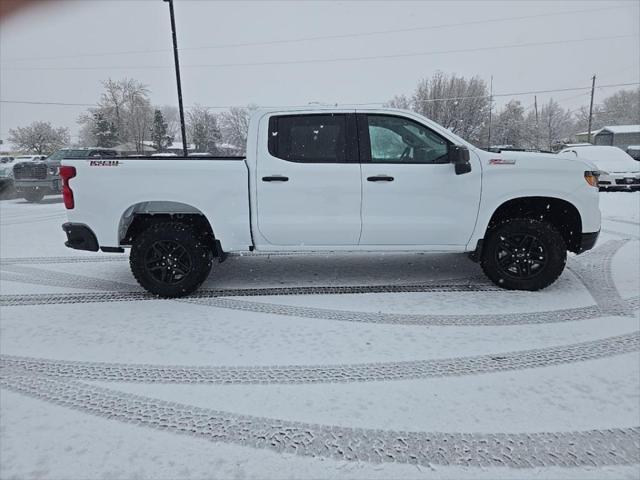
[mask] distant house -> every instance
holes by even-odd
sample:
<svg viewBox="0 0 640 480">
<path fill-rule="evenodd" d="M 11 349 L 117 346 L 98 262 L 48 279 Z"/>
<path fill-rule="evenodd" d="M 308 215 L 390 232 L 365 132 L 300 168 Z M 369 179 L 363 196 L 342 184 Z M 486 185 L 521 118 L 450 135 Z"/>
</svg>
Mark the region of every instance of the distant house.
<svg viewBox="0 0 640 480">
<path fill-rule="evenodd" d="M 170 153 L 174 153 L 178 155 L 184 155 L 183 144 L 182 142 L 172 142 L 172 144 L 168 146 L 164 149 L 165 151 Z M 196 149 L 194 144 L 187 144 L 187 149 L 188 153 L 195 152 L 195 148 Z"/>
<path fill-rule="evenodd" d="M 593 136 L 593 143 L 596 145 L 616 146 L 626 151 L 630 145 L 636 145 L 640 144 L 640 125 L 620 125 L 618 126 L 607 126 L 602 128 L 598 133 Z"/>
<path fill-rule="evenodd" d="M 136 154 L 141 155 L 148 154 L 152 153 L 156 151 L 151 145 L 147 145 L 147 142 L 143 142 L 141 149 L 133 142 L 126 142 L 117 145 L 112 148 L 122 155 L 127 155 Z"/>
<path fill-rule="evenodd" d="M 588 132 L 582 132 L 575 134 L 575 143 L 589 143 L 593 143 L 593 136 L 601 131 L 599 129 L 591 132 L 591 142 L 590 141 Z"/>
</svg>

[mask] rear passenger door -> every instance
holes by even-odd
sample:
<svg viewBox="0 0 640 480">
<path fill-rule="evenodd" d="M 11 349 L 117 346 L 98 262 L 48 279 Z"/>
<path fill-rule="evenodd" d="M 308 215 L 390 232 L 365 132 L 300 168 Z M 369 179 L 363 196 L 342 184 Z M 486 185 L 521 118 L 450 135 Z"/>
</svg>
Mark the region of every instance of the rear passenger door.
<svg viewBox="0 0 640 480">
<path fill-rule="evenodd" d="M 355 116 L 352 112 L 315 114 L 273 115 L 268 120 L 268 131 L 264 131 L 267 123 L 263 121 L 259 137 L 269 145 L 260 147 L 256 170 L 257 200 L 257 220 L 259 232 L 269 244 L 277 246 L 354 246 L 358 244 L 361 227 L 361 169 L 358 156 Z"/>
</svg>

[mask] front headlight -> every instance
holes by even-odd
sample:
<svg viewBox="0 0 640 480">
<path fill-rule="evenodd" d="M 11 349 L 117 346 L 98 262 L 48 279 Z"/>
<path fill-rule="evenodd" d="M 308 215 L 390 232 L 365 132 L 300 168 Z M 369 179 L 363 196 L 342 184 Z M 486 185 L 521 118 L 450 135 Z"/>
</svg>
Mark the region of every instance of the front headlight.
<svg viewBox="0 0 640 480">
<path fill-rule="evenodd" d="M 59 167 L 49 167 L 49 169 L 48 170 L 50 175 L 58 175 L 59 173 Z"/>
<path fill-rule="evenodd" d="M 594 187 L 598 187 L 598 178 L 601 172 L 597 171 L 585 171 L 584 173 L 584 177 L 586 181 L 590 186 Z"/>
</svg>

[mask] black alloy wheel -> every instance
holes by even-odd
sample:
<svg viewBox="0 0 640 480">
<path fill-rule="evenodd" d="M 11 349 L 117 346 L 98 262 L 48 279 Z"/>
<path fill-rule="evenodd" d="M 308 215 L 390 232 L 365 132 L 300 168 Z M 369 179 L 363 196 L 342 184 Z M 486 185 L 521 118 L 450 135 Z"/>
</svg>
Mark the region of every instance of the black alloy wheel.
<svg viewBox="0 0 640 480">
<path fill-rule="evenodd" d="M 547 255 L 543 243 L 535 236 L 530 234 L 517 232 L 509 235 L 500 235 L 498 238 L 497 247 L 495 250 L 495 260 L 501 273 L 507 276 L 522 279 L 526 279 L 534 277 L 542 272 L 547 263 Z"/>
<path fill-rule="evenodd" d="M 192 261 L 188 251 L 181 245 L 172 241 L 166 240 L 153 243 L 147 251 L 145 257 L 145 268 L 149 275 L 153 277 L 156 281 L 170 285 L 178 284 L 187 278 L 192 269 Z"/>
<path fill-rule="evenodd" d="M 535 291 L 545 288 L 555 282 L 563 271 L 566 263 L 567 248 L 563 237 L 554 226 L 544 221 L 524 218 L 508 219 L 491 228 L 487 233 L 481 255 L 480 264 L 484 272 L 493 283 L 505 289 Z"/>
<path fill-rule="evenodd" d="M 130 257 L 130 265 L 132 273 L 140 285 L 150 293 L 163 297 L 172 298 L 185 296 L 196 290 L 207 278 L 211 270 L 213 253 L 210 242 L 206 240 L 204 235 L 189 224 L 178 222 L 159 222 L 151 225 L 133 240 Z"/>
</svg>

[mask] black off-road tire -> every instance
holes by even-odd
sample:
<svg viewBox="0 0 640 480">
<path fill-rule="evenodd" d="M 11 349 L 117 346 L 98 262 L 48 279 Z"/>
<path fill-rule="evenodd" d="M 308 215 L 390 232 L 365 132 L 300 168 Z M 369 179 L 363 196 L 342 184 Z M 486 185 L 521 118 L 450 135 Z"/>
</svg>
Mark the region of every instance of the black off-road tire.
<svg viewBox="0 0 640 480">
<path fill-rule="evenodd" d="M 130 255 L 130 268 L 138 283 L 147 291 L 158 296 L 168 298 L 182 297 L 195 291 L 207 278 L 211 270 L 213 253 L 205 238 L 191 226 L 183 223 L 175 222 L 163 222 L 152 225 L 134 239 Z"/>
<path fill-rule="evenodd" d="M 44 198 L 45 194 L 44 190 L 33 188 L 23 192 L 23 196 L 27 201 L 31 203 L 35 203 L 39 202 Z"/>
<path fill-rule="evenodd" d="M 567 249 L 564 239 L 556 229 L 548 223 L 539 220 L 517 218 L 508 220 L 496 226 L 489 231 L 484 243 L 480 263 L 485 275 L 498 286 L 510 290 L 520 290 L 535 291 L 543 289 L 554 283 L 563 271 L 566 263 Z M 527 244 L 533 245 L 532 249 L 527 249 Z"/>
</svg>

